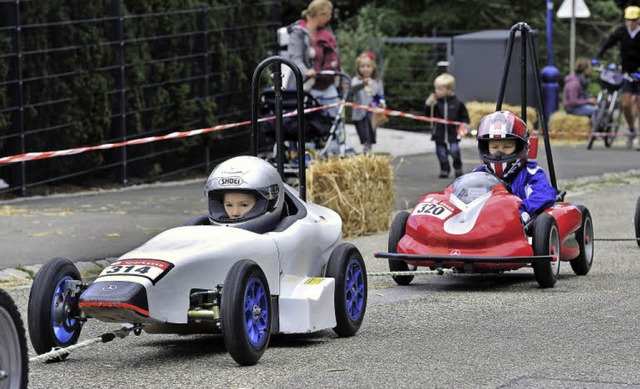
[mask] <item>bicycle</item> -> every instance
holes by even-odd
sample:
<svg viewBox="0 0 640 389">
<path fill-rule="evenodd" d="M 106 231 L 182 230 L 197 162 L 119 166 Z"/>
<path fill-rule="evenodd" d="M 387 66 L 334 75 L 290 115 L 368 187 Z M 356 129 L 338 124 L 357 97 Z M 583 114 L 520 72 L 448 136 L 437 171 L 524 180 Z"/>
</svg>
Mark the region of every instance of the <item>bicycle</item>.
<svg viewBox="0 0 640 389">
<path fill-rule="evenodd" d="M 624 78 L 632 77 L 621 72 L 616 64 L 611 63 L 606 68 L 598 62 L 593 62 L 594 70 L 600 73 L 598 81 L 601 89 L 597 97 L 597 110 L 592 119 L 587 149 L 591 149 L 596 138 L 602 138 L 606 147 L 610 147 L 617 135 L 621 122 L 622 116 L 622 112 L 619 94 Z"/>
</svg>

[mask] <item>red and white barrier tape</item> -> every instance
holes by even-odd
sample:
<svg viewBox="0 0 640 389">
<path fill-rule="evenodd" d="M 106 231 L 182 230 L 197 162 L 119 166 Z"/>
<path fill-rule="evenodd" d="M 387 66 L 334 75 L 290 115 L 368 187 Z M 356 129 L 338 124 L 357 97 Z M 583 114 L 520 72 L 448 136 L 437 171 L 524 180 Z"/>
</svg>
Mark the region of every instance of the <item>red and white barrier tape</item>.
<svg viewBox="0 0 640 389">
<path fill-rule="evenodd" d="M 251 123 L 250 120 L 236 123 L 227 124 L 201 129 L 192 130 L 180 132 L 173 132 L 169 134 L 161 136 L 155 136 L 136 139 L 121 142 L 104 144 L 95 146 L 89 146 L 55 151 L 33 152 L 4 157 L 0 158 L 0 164 L 8 164 L 64 156 L 73 155 L 90 151 L 112 149 L 132 145 L 136 145 L 171 139 L 183 138 L 236 127 L 247 125 Z M 305 113 L 313 112 L 339 105 L 342 103 L 336 103 L 330 105 L 305 109 Z M 258 122 L 274 120 L 275 116 L 260 118 Z M 283 115 L 284 117 L 288 117 L 297 115 L 297 110 Z"/>
<path fill-rule="evenodd" d="M 126 146 L 144 144 L 164 140 L 181 138 L 213 132 L 246 125 L 251 124 L 250 120 L 236 123 L 219 125 L 207 128 L 177 132 L 173 132 L 169 134 L 161 136 L 155 136 L 136 139 L 121 142 L 54 151 L 36 152 L 27 153 L 4 157 L 0 157 L 0 165 L 64 156 L 73 155 L 90 151 L 112 149 Z M 340 102 L 332 104 L 305 109 L 304 114 L 317 111 L 337 106 L 342 105 L 356 109 L 365 110 L 390 116 L 401 117 L 417 120 L 431 122 L 454 125 L 459 127 L 459 134 L 463 135 L 466 134 L 467 123 L 436 118 L 419 115 L 393 110 L 365 106 L 349 102 Z M 558 134 L 580 136 L 585 136 L 584 132 L 572 134 L 558 131 L 550 132 L 552 134 Z M 274 120 L 275 116 L 260 118 L 258 122 Z M 297 115 L 297 111 L 293 111 L 283 115 L 285 117 L 289 117 Z M 628 131 L 625 133 L 618 133 L 618 135 L 632 135 Z M 593 133 L 593 135 L 601 136 L 607 133 Z"/>
</svg>

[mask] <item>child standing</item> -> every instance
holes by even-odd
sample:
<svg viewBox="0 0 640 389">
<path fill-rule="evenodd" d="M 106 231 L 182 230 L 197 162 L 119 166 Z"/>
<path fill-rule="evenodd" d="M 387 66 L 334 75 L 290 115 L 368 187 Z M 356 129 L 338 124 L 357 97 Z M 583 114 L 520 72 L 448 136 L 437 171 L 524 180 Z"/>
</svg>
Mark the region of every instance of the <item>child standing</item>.
<svg viewBox="0 0 640 389">
<path fill-rule="evenodd" d="M 357 75 L 352 78 L 351 85 L 351 89 L 354 95 L 354 103 L 365 106 L 385 108 L 383 85 L 379 78 L 374 54 L 370 52 L 366 52 L 359 55 L 356 60 Z M 376 128 L 373 127 L 372 120 L 372 112 L 360 109 L 354 109 L 352 115 L 353 120 L 365 154 L 370 153 L 372 145 L 376 143 Z"/>
<path fill-rule="evenodd" d="M 470 122 L 468 113 L 466 107 L 455 95 L 455 79 L 451 74 L 445 73 L 435 78 L 434 83 L 435 93 L 431 93 L 425 101 L 425 115 L 450 121 L 456 121 L 466 123 Z M 459 145 L 458 125 L 451 124 L 435 123 L 433 127 L 432 139 L 436 144 L 436 152 L 440 165 L 440 171 L 439 178 L 448 178 L 450 171 L 449 155 L 451 155 L 456 178 L 463 174 L 461 157 Z M 449 145 L 447 148 L 447 141 Z"/>
</svg>

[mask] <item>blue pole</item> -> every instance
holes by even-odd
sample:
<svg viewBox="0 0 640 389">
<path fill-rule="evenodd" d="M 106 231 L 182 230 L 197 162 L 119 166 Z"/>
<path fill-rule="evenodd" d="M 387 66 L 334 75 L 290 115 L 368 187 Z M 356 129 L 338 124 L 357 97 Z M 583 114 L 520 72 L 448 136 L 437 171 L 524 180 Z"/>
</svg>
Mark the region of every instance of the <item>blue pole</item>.
<svg viewBox="0 0 640 389">
<path fill-rule="evenodd" d="M 547 0 L 546 7 L 547 5 L 546 21 L 547 43 L 547 65 L 552 67 L 553 63 L 553 54 L 552 31 L 552 19 L 553 5 L 552 0 Z"/>
<path fill-rule="evenodd" d="M 547 8 L 547 63 L 548 65 L 542 69 L 541 74 L 543 98 L 543 103 L 546 121 L 548 121 L 552 114 L 556 112 L 558 108 L 559 86 L 559 79 L 560 77 L 559 70 L 553 66 L 553 55 L 552 32 L 553 5 L 552 0 L 547 0 L 546 4 Z"/>
</svg>

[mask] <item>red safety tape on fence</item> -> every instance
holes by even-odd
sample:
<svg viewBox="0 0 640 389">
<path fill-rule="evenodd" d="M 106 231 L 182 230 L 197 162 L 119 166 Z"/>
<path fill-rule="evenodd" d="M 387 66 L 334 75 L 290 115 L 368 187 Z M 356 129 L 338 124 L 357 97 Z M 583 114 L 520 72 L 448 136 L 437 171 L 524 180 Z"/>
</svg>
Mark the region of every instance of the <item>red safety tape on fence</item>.
<svg viewBox="0 0 640 389">
<path fill-rule="evenodd" d="M 236 123 L 227 124 L 201 129 L 192 130 L 180 132 L 173 132 L 166 135 L 141 138 L 121 142 L 75 148 L 55 151 L 33 152 L 4 157 L 0 158 L 0 164 L 7 164 L 30 161 L 77 154 L 89 151 L 110 149 L 133 145 L 149 143 L 164 140 L 181 138 L 208 133 L 251 124 L 250 120 Z M 325 106 L 309 108 L 304 110 L 304 114 L 333 107 L 342 103 L 336 103 Z M 275 116 L 260 118 L 258 122 L 274 120 Z M 285 117 L 296 116 L 298 111 L 294 111 L 283 115 Z"/>
<path fill-rule="evenodd" d="M 191 130 L 179 132 L 175 132 L 162 136 L 147 137 L 120 142 L 62 150 L 39 152 L 33 152 L 9 156 L 0 158 L 0 165 L 72 155 L 90 151 L 112 149 L 126 146 L 144 144 L 163 140 L 187 137 L 218 131 L 250 124 L 250 121 L 244 121 L 235 123 L 220 125 L 202 129 Z M 424 116 L 393 110 L 360 105 L 348 102 L 340 102 L 332 104 L 305 109 L 304 114 L 326 109 L 337 106 L 342 105 L 356 109 L 365 110 L 378 113 L 382 113 L 391 116 L 402 117 L 416 120 L 462 126 L 467 127 L 467 123 Z M 558 134 L 578 136 L 585 136 L 585 133 L 570 133 L 555 131 L 549 131 L 550 134 Z M 276 116 L 270 116 L 259 119 L 258 122 L 274 120 Z M 296 110 L 282 115 L 285 117 L 289 117 L 298 115 Z M 631 135 L 628 131 L 625 133 L 618 133 L 618 135 Z M 602 136 L 603 133 L 594 133 L 594 135 Z"/>
</svg>

